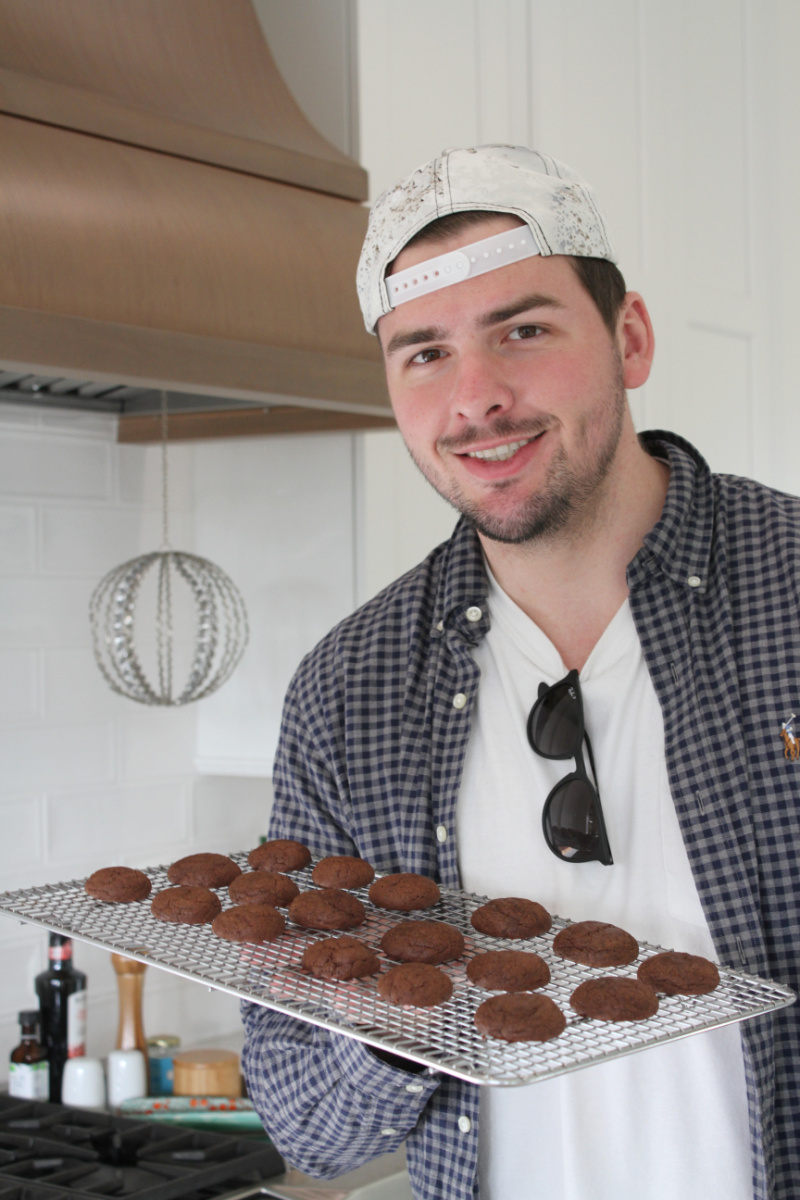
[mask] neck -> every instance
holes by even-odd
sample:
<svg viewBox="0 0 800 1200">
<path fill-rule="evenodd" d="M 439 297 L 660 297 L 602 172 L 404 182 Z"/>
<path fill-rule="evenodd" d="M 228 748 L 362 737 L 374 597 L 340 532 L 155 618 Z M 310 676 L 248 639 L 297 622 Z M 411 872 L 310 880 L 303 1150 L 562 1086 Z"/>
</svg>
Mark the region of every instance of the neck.
<svg viewBox="0 0 800 1200">
<path fill-rule="evenodd" d="M 544 632 L 558 650 L 567 669 L 581 669 L 602 634 L 628 596 L 626 569 L 661 514 L 668 483 L 669 469 L 642 449 L 631 426 L 625 433 L 600 495 L 596 496 L 590 512 L 575 514 L 568 527 L 552 537 L 514 545 L 497 542 L 479 534 L 486 558 L 499 585 Z"/>
</svg>

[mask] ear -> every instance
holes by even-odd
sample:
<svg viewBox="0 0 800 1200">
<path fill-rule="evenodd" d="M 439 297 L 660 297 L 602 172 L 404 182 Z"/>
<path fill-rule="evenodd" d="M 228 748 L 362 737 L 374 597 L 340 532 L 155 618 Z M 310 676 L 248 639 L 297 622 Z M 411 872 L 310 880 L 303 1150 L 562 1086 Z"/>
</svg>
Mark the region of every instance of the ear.
<svg viewBox="0 0 800 1200">
<path fill-rule="evenodd" d="M 622 359 L 623 369 L 623 380 L 625 388 L 635 388 L 644 384 L 649 376 L 655 348 L 652 324 L 644 300 L 638 293 L 628 292 L 624 298 L 617 325 L 617 340 Z"/>
</svg>

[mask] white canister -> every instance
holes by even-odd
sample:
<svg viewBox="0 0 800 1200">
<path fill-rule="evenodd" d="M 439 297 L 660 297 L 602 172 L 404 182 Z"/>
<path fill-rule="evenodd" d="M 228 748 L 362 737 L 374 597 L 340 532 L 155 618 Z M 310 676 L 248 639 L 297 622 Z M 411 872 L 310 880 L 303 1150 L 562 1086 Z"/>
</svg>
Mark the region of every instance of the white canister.
<svg viewBox="0 0 800 1200">
<path fill-rule="evenodd" d="M 108 1097 L 109 1106 L 113 1108 L 119 1107 L 124 1100 L 141 1098 L 147 1096 L 147 1066 L 145 1056 L 141 1051 L 133 1049 L 127 1050 L 118 1049 L 110 1052 L 107 1061 Z"/>
</svg>

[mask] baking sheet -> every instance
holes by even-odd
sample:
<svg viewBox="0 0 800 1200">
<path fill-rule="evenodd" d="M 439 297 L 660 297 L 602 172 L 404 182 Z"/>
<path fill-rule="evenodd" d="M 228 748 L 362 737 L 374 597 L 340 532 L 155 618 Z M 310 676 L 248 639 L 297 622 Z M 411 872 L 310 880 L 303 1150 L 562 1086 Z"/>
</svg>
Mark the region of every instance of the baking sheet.
<svg viewBox="0 0 800 1200">
<path fill-rule="evenodd" d="M 586 979 L 603 975 L 635 976 L 638 963 L 663 948 L 641 942 L 638 961 L 623 968 L 593 969 L 565 961 L 551 951 L 553 938 L 569 921 L 555 916 L 549 933 L 526 941 L 494 939 L 477 933 L 470 924 L 470 914 L 488 898 L 457 890 L 442 889 L 442 899 L 433 909 L 407 914 L 392 913 L 370 905 L 366 889 L 353 890 L 367 908 L 366 924 L 350 932 L 377 950 L 385 930 L 405 919 L 439 919 L 457 926 L 466 938 L 464 958 L 442 967 L 455 984 L 452 999 L 432 1010 L 390 1005 L 377 996 L 377 976 L 343 983 L 318 980 L 299 970 L 303 951 L 312 942 L 332 934 L 301 929 L 288 923 L 286 933 L 274 942 L 260 945 L 231 943 L 214 936 L 210 926 L 190 926 L 160 922 L 150 915 L 150 900 L 114 905 L 92 899 L 85 892 L 83 879 L 0 894 L 0 912 L 98 946 L 414 1060 L 419 1063 L 478 1084 L 502 1086 L 524 1085 L 793 1004 L 796 995 L 786 986 L 722 967 L 720 986 L 709 995 L 697 997 L 661 997 L 657 1015 L 642 1022 L 607 1022 L 577 1017 L 568 1003 L 573 990 Z M 547 960 L 553 978 L 541 992 L 555 1000 L 567 1018 L 567 1029 L 557 1038 L 545 1043 L 507 1043 L 480 1035 L 474 1027 L 474 1011 L 491 993 L 471 985 L 465 974 L 466 962 L 478 952 L 509 947 L 534 951 Z M 146 869 L 155 892 L 169 886 L 166 865 Z M 303 890 L 310 888 L 312 866 L 291 874 Z M 246 871 L 246 851 L 230 855 Z M 224 908 L 231 907 L 225 887 L 217 890 Z"/>
</svg>

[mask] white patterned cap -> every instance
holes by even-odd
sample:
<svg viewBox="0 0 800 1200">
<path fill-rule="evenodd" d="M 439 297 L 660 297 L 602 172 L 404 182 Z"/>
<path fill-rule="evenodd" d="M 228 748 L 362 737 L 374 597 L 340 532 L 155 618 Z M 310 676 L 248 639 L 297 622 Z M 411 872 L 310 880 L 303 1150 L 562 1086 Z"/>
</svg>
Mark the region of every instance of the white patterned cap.
<svg viewBox="0 0 800 1200">
<path fill-rule="evenodd" d="M 379 318 L 395 307 L 385 283 L 386 269 L 410 240 L 429 223 L 452 213 L 476 210 L 515 215 L 529 227 L 534 243 L 531 253 L 601 258 L 615 263 L 615 253 L 591 187 L 567 166 L 548 156 L 526 148 L 503 145 L 489 145 L 472 148 L 450 149 L 417 169 L 379 197 L 371 208 L 366 237 L 359 260 L 356 283 L 367 332 L 374 333 Z"/>
</svg>

